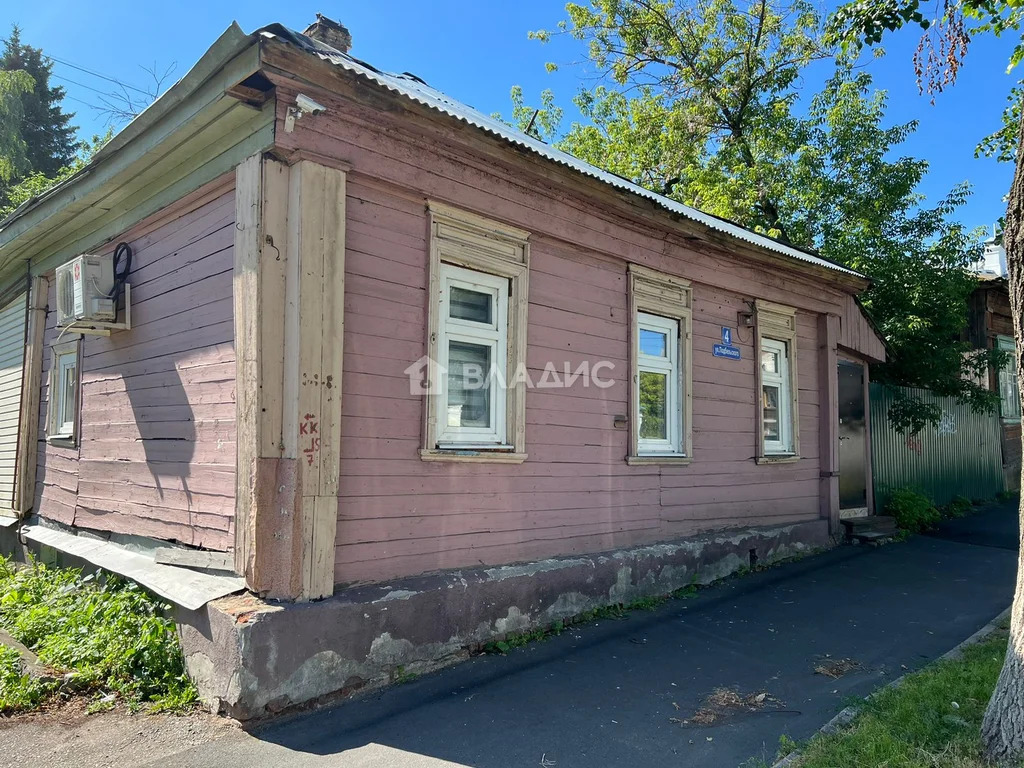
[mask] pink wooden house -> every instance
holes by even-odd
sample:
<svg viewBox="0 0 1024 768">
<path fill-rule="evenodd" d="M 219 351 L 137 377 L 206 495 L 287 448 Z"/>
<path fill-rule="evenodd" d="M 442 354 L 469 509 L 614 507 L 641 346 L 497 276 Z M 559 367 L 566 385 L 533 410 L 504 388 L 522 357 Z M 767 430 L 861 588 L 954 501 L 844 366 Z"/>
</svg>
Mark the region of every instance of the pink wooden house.
<svg viewBox="0 0 1024 768">
<path fill-rule="evenodd" d="M 388 75 L 348 55 L 348 33 L 322 19 L 306 37 L 275 24 L 249 35 L 232 25 L 183 79 L 101 150 L 83 171 L 20 209 L 0 225 L 0 504 L 26 540 L 128 574 L 177 602 L 188 663 L 210 705 L 241 718 L 384 679 L 399 665 L 412 670 L 444 663 L 497 635 L 562 619 L 593 607 L 717 578 L 740 567 L 830 545 L 842 514 L 865 514 L 871 507 L 864 401 L 868 363 L 884 359 L 884 348 L 855 301 L 868 281 L 849 269 L 690 208 L 596 169 L 475 111 L 409 75 Z"/>
</svg>

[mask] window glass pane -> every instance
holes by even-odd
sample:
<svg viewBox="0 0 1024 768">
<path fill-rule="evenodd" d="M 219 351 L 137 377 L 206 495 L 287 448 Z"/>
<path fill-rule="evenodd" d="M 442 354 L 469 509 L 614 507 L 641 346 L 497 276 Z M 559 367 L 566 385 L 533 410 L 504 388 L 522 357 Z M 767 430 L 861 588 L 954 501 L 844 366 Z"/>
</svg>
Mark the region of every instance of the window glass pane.
<svg viewBox="0 0 1024 768">
<path fill-rule="evenodd" d="M 779 356 L 777 352 L 766 350 L 762 350 L 761 363 L 763 372 L 772 374 L 776 374 L 780 373 Z"/>
<path fill-rule="evenodd" d="M 639 405 L 640 415 L 639 436 L 643 439 L 668 439 L 667 428 L 667 410 L 668 378 L 667 374 L 645 371 L 641 371 L 639 375 Z"/>
<path fill-rule="evenodd" d="M 763 421 L 764 439 L 770 441 L 777 441 L 781 440 L 780 427 L 780 390 L 779 386 L 763 385 Z"/>
<path fill-rule="evenodd" d="M 639 333 L 639 346 L 641 354 L 654 357 L 667 357 L 668 336 L 665 333 L 645 328 L 640 328 Z"/>
<path fill-rule="evenodd" d="M 63 379 L 61 411 L 61 424 L 73 423 L 74 419 L 76 393 L 77 387 L 77 367 L 74 362 L 64 363 L 63 370 Z"/>
<path fill-rule="evenodd" d="M 483 293 L 451 285 L 450 294 L 450 317 L 487 324 L 492 324 L 492 294 Z"/>
<path fill-rule="evenodd" d="M 447 424 L 450 427 L 490 427 L 491 395 L 490 382 L 491 350 L 488 346 L 452 341 L 449 344 Z"/>
</svg>

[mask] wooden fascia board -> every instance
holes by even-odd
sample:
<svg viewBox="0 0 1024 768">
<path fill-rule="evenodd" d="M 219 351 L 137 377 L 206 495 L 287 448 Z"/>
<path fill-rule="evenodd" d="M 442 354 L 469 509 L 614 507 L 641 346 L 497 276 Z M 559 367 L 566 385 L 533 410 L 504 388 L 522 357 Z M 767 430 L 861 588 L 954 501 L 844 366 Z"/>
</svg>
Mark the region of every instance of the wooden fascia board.
<svg viewBox="0 0 1024 768">
<path fill-rule="evenodd" d="M 610 186 L 596 178 L 589 177 L 476 128 L 372 84 L 332 63 L 280 41 L 265 38 L 261 43 L 261 68 L 299 85 L 321 88 L 330 93 L 353 99 L 373 108 L 384 109 L 393 114 L 401 112 L 445 127 L 461 129 L 467 143 L 489 154 L 501 156 L 507 163 L 511 155 L 530 164 L 530 170 L 562 189 L 569 187 L 585 198 L 599 198 L 640 229 L 639 218 L 669 232 L 669 237 L 682 243 L 695 239 L 732 258 L 738 257 L 776 269 L 785 269 L 826 283 L 844 293 L 855 294 L 865 291 L 871 282 L 866 278 L 802 261 L 729 235 L 663 208 L 653 201 Z"/>
<path fill-rule="evenodd" d="M 259 69 L 259 50 L 252 40 L 234 25 L 214 45 L 183 79 L 127 127 L 94 157 L 82 171 L 44 195 L 21 213 L 15 212 L 0 231 L 0 271 L 13 261 L 15 250 L 22 261 L 32 256 L 24 247 L 43 226 L 50 227 L 62 224 L 62 216 L 73 216 L 75 205 L 88 199 L 110 185 L 117 185 L 120 176 L 148 153 L 179 131 L 185 130 L 212 105 L 224 96 L 226 90 Z"/>
<path fill-rule="evenodd" d="M 155 187 L 149 195 L 127 207 L 122 215 L 112 218 L 103 217 L 90 219 L 81 230 L 53 244 L 31 251 L 32 274 L 43 274 L 74 255 L 95 248 L 129 229 L 142 220 L 227 172 L 247 157 L 273 145 L 273 119 L 269 116 L 260 127 L 255 123 L 257 115 L 239 104 L 235 109 L 254 115 L 254 122 L 245 124 L 248 135 L 241 136 L 242 128 L 237 131 L 237 139 L 226 140 L 218 145 L 199 146 L 193 150 L 187 146 L 178 151 L 183 161 L 174 167 L 166 186 Z"/>
</svg>

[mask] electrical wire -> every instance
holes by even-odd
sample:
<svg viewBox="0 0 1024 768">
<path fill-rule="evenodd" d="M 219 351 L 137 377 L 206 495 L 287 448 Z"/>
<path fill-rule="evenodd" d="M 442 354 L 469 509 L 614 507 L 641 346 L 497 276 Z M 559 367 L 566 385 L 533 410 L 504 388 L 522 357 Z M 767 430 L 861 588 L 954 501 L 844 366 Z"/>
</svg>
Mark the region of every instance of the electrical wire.
<svg viewBox="0 0 1024 768">
<path fill-rule="evenodd" d="M 126 242 L 121 242 L 116 246 L 112 256 L 114 276 L 114 284 L 109 297 L 117 301 L 120 297 L 120 293 L 124 285 L 131 270 L 133 254 L 131 246 Z M 123 257 L 125 261 L 123 270 L 117 271 Z"/>
</svg>

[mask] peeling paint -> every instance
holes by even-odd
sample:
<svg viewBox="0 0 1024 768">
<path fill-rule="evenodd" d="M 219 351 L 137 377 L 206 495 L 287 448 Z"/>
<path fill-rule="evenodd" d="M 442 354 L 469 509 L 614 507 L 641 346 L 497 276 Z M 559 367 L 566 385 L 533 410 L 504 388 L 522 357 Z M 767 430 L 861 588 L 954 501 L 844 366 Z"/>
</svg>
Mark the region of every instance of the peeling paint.
<svg viewBox="0 0 1024 768">
<path fill-rule="evenodd" d="M 739 571 L 749 563 L 749 549 L 757 548 L 765 563 L 829 544 L 826 520 L 801 524 L 708 535 L 683 541 L 609 553 L 501 567 L 418 576 L 387 585 L 353 587 L 323 601 L 301 604 L 266 604 L 254 598 L 226 598 L 179 617 L 187 666 L 207 704 L 236 718 L 247 719 L 344 690 L 371 689 L 390 682 L 399 666 L 407 673 L 423 673 L 468 657 L 468 650 L 497 637 L 544 626 L 610 603 L 628 603 L 643 596 L 664 595 L 697 581 L 705 584 Z M 235 621 L 241 614 L 251 616 L 245 624 Z M 458 584 L 460 593 L 449 591 Z"/>
<path fill-rule="evenodd" d="M 415 591 L 399 589 L 389 591 L 385 596 L 373 601 L 374 603 L 378 603 L 393 600 L 404 600 L 413 597 L 419 593 Z"/>
</svg>

